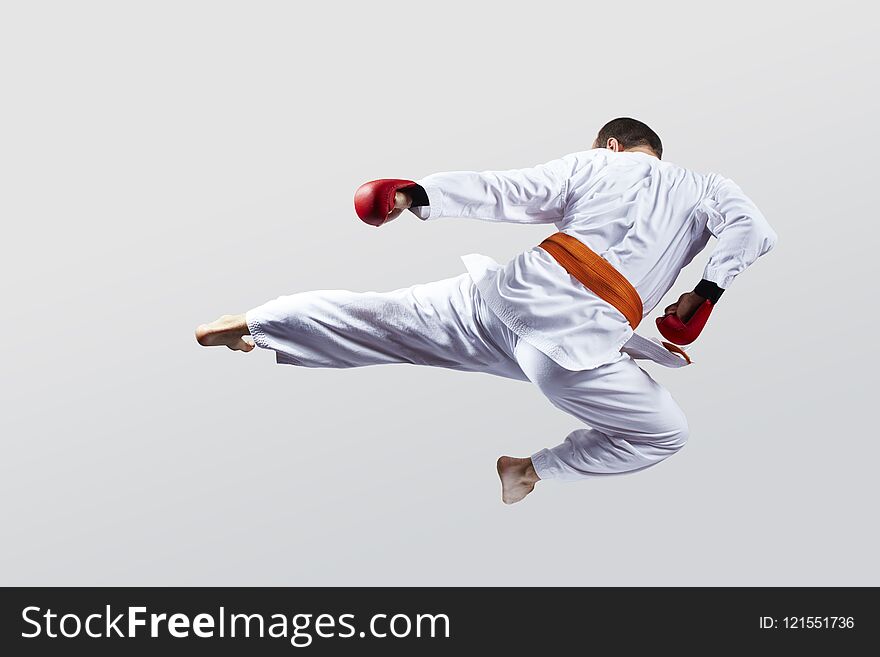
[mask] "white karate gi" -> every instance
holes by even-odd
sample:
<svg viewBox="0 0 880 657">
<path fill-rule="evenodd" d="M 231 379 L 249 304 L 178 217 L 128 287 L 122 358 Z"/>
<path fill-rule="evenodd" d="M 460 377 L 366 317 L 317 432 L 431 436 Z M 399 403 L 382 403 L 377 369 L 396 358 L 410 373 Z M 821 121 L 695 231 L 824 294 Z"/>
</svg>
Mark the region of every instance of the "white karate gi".
<svg viewBox="0 0 880 657">
<path fill-rule="evenodd" d="M 678 450 L 687 438 L 687 419 L 669 394 L 632 360 L 646 357 L 671 367 L 683 366 L 684 360 L 669 353 L 658 341 L 635 335 L 623 315 L 568 274 L 548 253 L 535 246 L 503 266 L 480 254 L 463 257 L 468 275 L 386 293 L 334 291 L 307 292 L 279 298 L 247 312 L 247 323 L 257 345 L 276 352 L 278 362 L 309 367 L 348 367 L 402 362 L 489 373 L 534 382 L 552 403 L 589 426 L 572 432 L 561 445 L 535 453 L 531 459 L 540 478 L 576 479 L 589 476 L 630 472 L 653 465 Z M 425 188 L 431 205 L 412 209 L 420 218 L 465 217 L 520 223 L 547 223 L 585 243 L 622 273 L 639 292 L 647 316 L 673 284 L 681 269 L 706 245 L 711 234 L 719 238 L 703 276 L 726 290 L 736 275 L 773 247 L 777 237 L 757 208 L 732 181 L 716 174 L 700 175 L 644 153 L 592 149 L 524 170 L 438 173 L 417 181 Z"/>
</svg>

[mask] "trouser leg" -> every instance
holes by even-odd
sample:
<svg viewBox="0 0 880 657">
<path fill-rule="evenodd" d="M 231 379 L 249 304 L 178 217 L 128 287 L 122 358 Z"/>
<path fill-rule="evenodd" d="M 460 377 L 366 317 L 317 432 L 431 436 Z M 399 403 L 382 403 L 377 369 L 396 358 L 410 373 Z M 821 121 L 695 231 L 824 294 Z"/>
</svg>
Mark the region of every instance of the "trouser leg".
<svg viewBox="0 0 880 657">
<path fill-rule="evenodd" d="M 532 462 L 540 479 L 564 479 L 569 480 L 637 471 L 658 463 L 679 450 L 685 443 L 688 433 L 686 418 L 667 390 L 658 384 L 628 356 L 624 355 L 616 361 L 592 370 L 575 372 L 564 369 L 533 347 L 521 340 L 515 351 L 518 362 L 525 373 L 555 405 L 589 426 L 575 430 L 558 446 L 540 451 L 532 456 Z"/>
<path fill-rule="evenodd" d="M 340 290 L 311 291 L 278 298 L 249 311 L 246 315 L 249 330 L 257 346 L 275 351 L 277 362 L 308 367 L 345 368 L 394 363 L 407 363 L 483 372 L 525 380 L 525 376 L 513 358 L 513 336 L 505 326 L 485 307 L 470 277 L 465 274 L 457 277 L 387 292 L 355 292 Z"/>
</svg>

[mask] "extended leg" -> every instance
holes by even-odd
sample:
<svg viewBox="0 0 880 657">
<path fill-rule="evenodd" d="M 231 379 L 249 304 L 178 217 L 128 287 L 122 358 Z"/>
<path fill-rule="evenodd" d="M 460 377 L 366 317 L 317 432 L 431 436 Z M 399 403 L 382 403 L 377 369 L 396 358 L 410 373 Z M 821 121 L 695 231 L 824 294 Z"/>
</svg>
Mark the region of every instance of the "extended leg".
<svg viewBox="0 0 880 657">
<path fill-rule="evenodd" d="M 244 315 L 226 316 L 209 325 L 200 326 L 197 335 L 201 344 L 220 344 L 243 350 L 241 342 L 248 346 L 248 333 L 256 346 L 274 351 L 278 363 L 310 367 L 346 368 L 389 363 L 410 363 L 489 373 L 522 380 L 526 379 L 513 357 L 513 335 L 485 306 L 467 274 L 458 277 L 383 293 L 336 290 L 311 291 L 277 298 L 249 311 Z"/>
</svg>

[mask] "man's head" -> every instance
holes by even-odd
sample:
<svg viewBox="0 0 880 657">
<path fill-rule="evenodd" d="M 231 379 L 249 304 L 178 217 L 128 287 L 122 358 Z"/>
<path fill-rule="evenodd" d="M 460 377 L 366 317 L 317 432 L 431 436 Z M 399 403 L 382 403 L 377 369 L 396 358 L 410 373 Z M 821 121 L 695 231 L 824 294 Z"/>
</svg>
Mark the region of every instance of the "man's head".
<svg viewBox="0 0 880 657">
<path fill-rule="evenodd" d="M 647 125 L 637 120 L 630 118 L 618 118 L 609 122 L 601 128 L 591 148 L 607 148 L 616 152 L 629 150 L 650 151 L 659 158 L 662 158 L 662 143 L 658 135 Z"/>
</svg>

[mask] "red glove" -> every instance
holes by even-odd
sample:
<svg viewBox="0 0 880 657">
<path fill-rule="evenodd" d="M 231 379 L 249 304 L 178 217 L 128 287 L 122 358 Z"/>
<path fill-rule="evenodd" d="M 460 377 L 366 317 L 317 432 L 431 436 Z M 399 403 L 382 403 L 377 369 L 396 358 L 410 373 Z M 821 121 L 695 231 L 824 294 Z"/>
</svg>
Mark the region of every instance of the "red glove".
<svg viewBox="0 0 880 657">
<path fill-rule="evenodd" d="M 656 322 L 659 331 L 669 341 L 678 345 L 687 345 L 695 341 L 703 329 L 713 309 L 713 303 L 707 299 L 697 309 L 686 324 L 674 313 L 658 318 Z"/>
<path fill-rule="evenodd" d="M 395 193 L 409 187 L 416 185 L 414 181 L 399 179 L 381 179 L 365 183 L 358 188 L 354 197 L 355 210 L 360 219 L 366 223 L 378 227 L 387 221 L 389 213 L 395 209 Z"/>
</svg>

